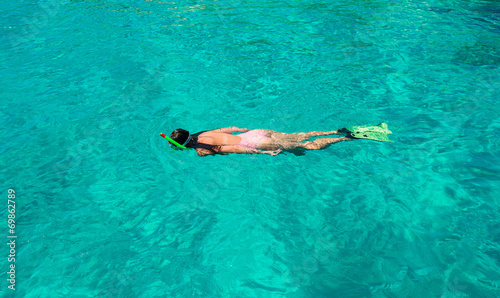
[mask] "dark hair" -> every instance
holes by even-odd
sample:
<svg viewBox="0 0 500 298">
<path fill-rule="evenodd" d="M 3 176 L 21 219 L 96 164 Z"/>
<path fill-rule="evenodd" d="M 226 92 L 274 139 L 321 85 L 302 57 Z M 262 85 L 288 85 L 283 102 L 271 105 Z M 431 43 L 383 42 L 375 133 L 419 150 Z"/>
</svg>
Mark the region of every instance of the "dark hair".
<svg viewBox="0 0 500 298">
<path fill-rule="evenodd" d="M 203 132 L 199 132 L 190 136 L 193 138 L 186 144 L 184 146 L 188 148 L 198 148 L 207 149 L 211 151 L 212 153 L 217 154 L 223 154 L 221 153 L 220 152 L 220 146 L 218 145 L 212 145 L 198 142 L 198 135 L 202 133 Z M 177 128 L 179 129 L 175 129 L 170 135 L 170 139 L 171 138 L 180 144 L 184 144 L 184 142 L 188 139 L 189 135 L 190 135 L 188 131 L 180 128 Z"/>
<path fill-rule="evenodd" d="M 177 143 L 182 144 L 186 141 L 189 136 L 189 132 L 183 129 L 179 128 L 177 129 L 176 129 L 170 134 L 170 138 L 171 138 L 177 142 Z M 192 146 L 190 146 L 193 140 L 191 140 L 188 144 L 184 145 L 185 147 L 192 148 Z"/>
</svg>

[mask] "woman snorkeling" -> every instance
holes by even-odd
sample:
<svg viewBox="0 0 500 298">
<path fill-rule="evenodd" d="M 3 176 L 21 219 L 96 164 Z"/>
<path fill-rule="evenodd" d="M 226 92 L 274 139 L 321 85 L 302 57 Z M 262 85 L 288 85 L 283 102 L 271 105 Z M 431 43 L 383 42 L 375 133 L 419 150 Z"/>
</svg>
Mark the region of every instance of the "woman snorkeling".
<svg viewBox="0 0 500 298">
<path fill-rule="evenodd" d="M 183 129 L 177 129 L 172 132 L 169 138 L 163 134 L 160 134 L 169 140 L 169 147 L 176 149 L 195 149 L 199 156 L 233 153 L 260 154 L 268 154 L 273 156 L 278 154 L 284 150 L 302 149 L 315 150 L 322 149 L 333 143 L 354 140 L 348 132 L 348 136 L 333 138 L 321 138 L 310 141 L 309 138 L 319 136 L 335 135 L 347 132 L 345 129 L 341 129 L 332 131 L 316 131 L 300 133 L 283 133 L 270 130 L 258 129 L 252 130 L 244 128 L 232 127 L 227 127 L 214 130 L 200 132 L 195 134 L 191 134 L 187 131 Z M 239 132 L 243 134 L 233 135 L 236 132 Z"/>
</svg>

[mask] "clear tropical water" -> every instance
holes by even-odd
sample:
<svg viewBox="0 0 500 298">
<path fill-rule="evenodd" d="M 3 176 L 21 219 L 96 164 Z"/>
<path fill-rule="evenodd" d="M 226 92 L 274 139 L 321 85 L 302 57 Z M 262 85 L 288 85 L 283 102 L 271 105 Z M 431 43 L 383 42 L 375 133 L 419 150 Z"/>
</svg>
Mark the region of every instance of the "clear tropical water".
<svg viewBox="0 0 500 298">
<path fill-rule="evenodd" d="M 31 297 L 500 297 L 500 123 L 499 119 L 500 5 L 497 1 L 229 1 L 27 1 L 0 3 L 1 158 L 3 238 L 7 242 L 7 189 L 14 188 L 17 195 L 16 292 L 10 291 L 4 275 L 0 290 L 3 296 Z M 336 144 L 325 150 L 274 156 L 234 155 L 198 158 L 194 153 L 172 151 L 158 134 L 182 127 L 193 132 L 230 126 L 272 129 L 285 132 L 320 130 L 388 122 L 395 144 L 360 141 Z M 0 266 L 7 272 L 8 245 L 3 246 Z"/>
</svg>

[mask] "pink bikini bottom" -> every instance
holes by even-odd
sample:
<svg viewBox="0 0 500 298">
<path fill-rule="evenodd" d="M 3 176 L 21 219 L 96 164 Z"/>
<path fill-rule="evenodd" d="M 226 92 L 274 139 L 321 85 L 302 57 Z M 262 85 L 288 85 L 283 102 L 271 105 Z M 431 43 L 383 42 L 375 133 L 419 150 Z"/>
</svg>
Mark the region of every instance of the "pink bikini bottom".
<svg viewBox="0 0 500 298">
<path fill-rule="evenodd" d="M 237 135 L 241 137 L 241 141 L 237 145 L 253 149 L 256 149 L 258 146 L 260 141 L 265 138 L 268 137 L 265 132 L 266 131 L 257 129 L 256 130 L 252 130 L 242 134 Z"/>
</svg>

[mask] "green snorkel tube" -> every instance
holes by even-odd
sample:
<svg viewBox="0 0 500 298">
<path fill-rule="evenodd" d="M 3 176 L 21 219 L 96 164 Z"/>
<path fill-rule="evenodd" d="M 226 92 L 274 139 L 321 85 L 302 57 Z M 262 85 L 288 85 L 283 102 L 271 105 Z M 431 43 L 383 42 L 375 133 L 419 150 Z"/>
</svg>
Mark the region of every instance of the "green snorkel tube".
<svg viewBox="0 0 500 298">
<path fill-rule="evenodd" d="M 177 142 L 171 138 L 162 133 L 160 133 L 161 136 L 168 140 L 171 144 L 168 145 L 173 149 L 178 150 L 190 149 L 184 146 L 184 145 L 188 143 L 191 140 L 191 136 L 189 137 L 188 138 L 184 144 L 182 145 Z M 173 145 L 172 147 L 172 144 L 175 145 L 175 148 Z"/>
</svg>

